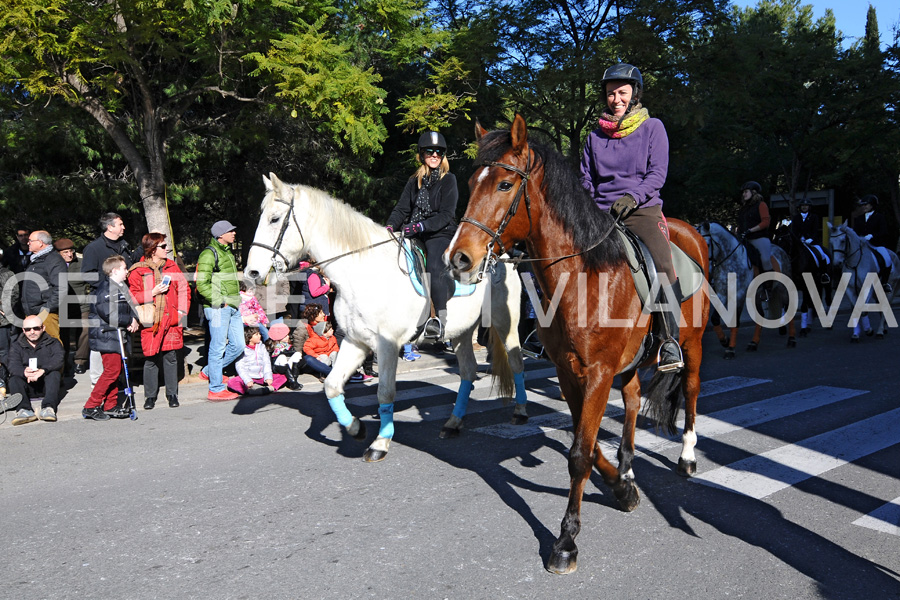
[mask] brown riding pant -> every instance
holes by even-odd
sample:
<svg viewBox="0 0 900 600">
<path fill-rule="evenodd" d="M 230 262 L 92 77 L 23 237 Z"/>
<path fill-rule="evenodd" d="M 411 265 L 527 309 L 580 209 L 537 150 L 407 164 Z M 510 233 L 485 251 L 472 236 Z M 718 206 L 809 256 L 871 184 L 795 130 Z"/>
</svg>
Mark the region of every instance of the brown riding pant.
<svg viewBox="0 0 900 600">
<path fill-rule="evenodd" d="M 637 209 L 623 221 L 626 227 L 635 233 L 647 246 L 655 263 L 657 272 L 661 275 L 665 275 L 670 283 L 675 283 L 676 277 L 669 241 L 669 235 L 666 221 L 660 205 Z"/>
</svg>

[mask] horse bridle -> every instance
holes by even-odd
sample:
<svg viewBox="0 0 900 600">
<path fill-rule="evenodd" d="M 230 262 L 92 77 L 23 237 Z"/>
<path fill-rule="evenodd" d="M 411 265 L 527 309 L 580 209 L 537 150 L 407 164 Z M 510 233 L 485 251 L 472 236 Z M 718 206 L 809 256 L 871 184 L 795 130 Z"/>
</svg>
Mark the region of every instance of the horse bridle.
<svg viewBox="0 0 900 600">
<path fill-rule="evenodd" d="M 295 214 L 293 201 L 289 202 L 276 196 L 273 200 L 288 206 L 288 212 L 283 218 L 282 226 L 274 245 L 268 245 L 254 240 L 250 246 L 259 246 L 272 252 L 271 260 L 273 267 L 277 273 L 283 273 L 290 270 L 288 258 L 281 251 L 281 246 L 286 232 L 292 220 L 301 238 L 301 248 L 306 248 L 305 240 Z M 283 268 L 279 269 L 278 264 L 277 257 L 281 257 L 283 264 Z"/>
<path fill-rule="evenodd" d="M 724 264 L 743 244 L 739 239 L 738 242 L 734 248 L 725 256 L 719 260 L 715 261 L 710 256 L 711 270 L 710 268 L 709 278 L 712 279 L 713 275 L 720 265 Z M 717 248 L 721 246 L 715 240 L 710 229 L 708 229 L 709 233 L 700 235 L 707 241 L 708 246 Z M 748 256 L 748 262 L 749 260 L 749 254 Z"/>
<path fill-rule="evenodd" d="M 477 220 L 467 217 L 463 217 L 460 222 L 473 225 L 485 232 L 490 238 L 486 247 L 487 253 L 477 277 L 479 281 L 483 279 L 488 269 L 492 271 L 500 255 L 508 252 L 500 238 L 511 220 L 515 216 L 523 197 L 529 221 L 529 235 L 531 234 L 532 224 L 530 201 L 527 190 L 527 186 L 530 176 L 532 164 L 532 155 L 529 149 L 525 169 L 524 171 L 513 165 L 494 161 L 484 162 L 478 166 L 485 167 L 495 166 L 503 168 L 519 175 L 521 179 L 520 185 L 498 228 L 494 230 Z M 499 247 L 499 252 L 494 251 L 495 247 Z"/>
<path fill-rule="evenodd" d="M 849 253 L 844 250 L 840 250 L 834 249 L 833 251 L 835 254 L 839 252 L 845 256 L 842 262 L 845 262 L 849 268 L 856 270 L 862 262 L 862 245 L 861 243 L 857 249 Z M 859 258 L 857 261 L 856 265 L 849 265 L 849 259 L 859 252 Z M 841 232 L 839 233 L 830 235 L 831 240 L 832 238 L 848 236 L 846 232 Z"/>
</svg>

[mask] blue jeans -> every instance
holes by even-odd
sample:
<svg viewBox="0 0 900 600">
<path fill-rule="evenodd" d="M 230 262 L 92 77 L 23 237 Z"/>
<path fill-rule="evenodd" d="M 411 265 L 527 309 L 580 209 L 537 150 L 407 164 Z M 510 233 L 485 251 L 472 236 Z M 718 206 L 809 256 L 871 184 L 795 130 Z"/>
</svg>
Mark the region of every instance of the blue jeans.
<svg viewBox="0 0 900 600">
<path fill-rule="evenodd" d="M 209 378 L 209 392 L 219 392 L 226 389 L 222 373 L 223 369 L 242 356 L 245 344 L 243 323 L 239 310 L 230 306 L 220 308 L 204 307 L 204 315 L 209 323 L 210 343 L 206 373 Z"/>
</svg>

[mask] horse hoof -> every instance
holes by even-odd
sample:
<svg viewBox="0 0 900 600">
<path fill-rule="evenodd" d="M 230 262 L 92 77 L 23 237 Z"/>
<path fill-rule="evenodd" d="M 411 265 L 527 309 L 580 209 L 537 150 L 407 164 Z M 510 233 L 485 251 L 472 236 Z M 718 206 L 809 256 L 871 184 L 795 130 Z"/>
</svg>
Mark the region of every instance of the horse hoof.
<svg viewBox="0 0 900 600">
<path fill-rule="evenodd" d="M 451 439 L 459 437 L 461 432 L 459 428 L 448 427 L 444 426 L 441 430 L 439 434 L 439 439 Z"/>
<path fill-rule="evenodd" d="M 749 352 L 753 352 L 757 351 L 758 347 L 758 343 L 756 342 L 751 341 L 748 345 L 746 349 Z"/>
<path fill-rule="evenodd" d="M 870 337 L 874 335 L 874 330 L 870 328 L 865 331 L 865 335 L 868 337 Z"/>
<path fill-rule="evenodd" d="M 883 340 L 885 336 L 884 335 L 883 333 L 879 333 L 875 335 L 875 338 L 878 340 Z"/>
<path fill-rule="evenodd" d="M 577 569 L 577 558 L 578 550 L 576 549 L 570 552 L 554 550 L 551 555 L 546 568 L 549 572 L 562 575 L 574 573 Z"/>
<path fill-rule="evenodd" d="M 366 428 L 363 422 L 356 417 L 354 417 L 352 423 L 347 429 L 348 434 L 356 441 L 364 441 L 366 438 Z"/>
<path fill-rule="evenodd" d="M 727 348 L 728 348 L 729 341 L 727 339 L 723 338 L 724 339 L 719 339 L 719 342 L 722 347 Z"/>
<path fill-rule="evenodd" d="M 625 480 L 613 490 L 622 510 L 626 512 L 632 512 L 640 505 L 640 495 L 636 486 L 633 480 Z"/>
<path fill-rule="evenodd" d="M 795 348 L 797 344 L 796 339 L 793 337 L 789 337 L 788 341 L 787 342 L 787 347 L 790 348 Z"/>
<path fill-rule="evenodd" d="M 778 334 L 782 336 L 787 334 L 787 327 L 785 326 L 780 326 L 778 329 Z"/>
<path fill-rule="evenodd" d="M 859 343 L 860 341 L 860 340 L 859 336 L 855 335 L 853 335 L 850 340 L 851 343 Z"/>
<path fill-rule="evenodd" d="M 809 328 L 801 328 L 799 335 L 801 337 L 807 337 L 808 334 L 810 330 Z"/>
<path fill-rule="evenodd" d="M 387 451 L 368 448 L 363 457 L 364 462 L 372 463 L 379 462 L 385 459 L 387 454 Z"/>
<path fill-rule="evenodd" d="M 724 358 L 726 360 L 733 360 L 735 357 L 735 352 L 734 348 L 728 348 L 725 353 Z"/>
<path fill-rule="evenodd" d="M 511 419 L 510 424 L 519 426 L 527 423 L 529 418 L 527 415 L 522 415 L 514 414 Z"/>
<path fill-rule="evenodd" d="M 695 460 L 689 461 L 679 458 L 677 469 L 677 473 L 685 477 L 689 477 L 693 476 L 696 472 L 697 464 Z"/>
</svg>

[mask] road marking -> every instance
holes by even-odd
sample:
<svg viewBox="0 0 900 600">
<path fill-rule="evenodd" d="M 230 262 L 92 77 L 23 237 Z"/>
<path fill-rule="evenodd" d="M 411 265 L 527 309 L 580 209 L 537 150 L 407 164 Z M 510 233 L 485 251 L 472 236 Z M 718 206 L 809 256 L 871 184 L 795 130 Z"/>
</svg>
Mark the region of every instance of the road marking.
<svg viewBox="0 0 900 600">
<path fill-rule="evenodd" d="M 785 488 L 821 474 L 898 443 L 898 432 L 900 428 L 900 409 L 895 409 L 832 431 L 741 460 L 695 477 L 692 481 L 731 491 L 757 499 L 764 498 Z"/>
<path fill-rule="evenodd" d="M 898 497 L 868 514 L 854 521 L 853 524 L 896 536 L 900 536 L 900 497 Z"/>
</svg>

